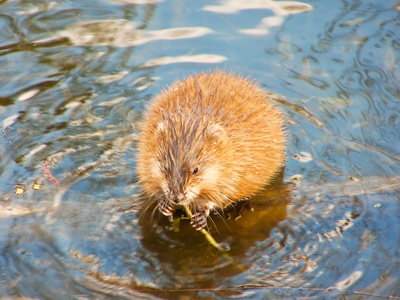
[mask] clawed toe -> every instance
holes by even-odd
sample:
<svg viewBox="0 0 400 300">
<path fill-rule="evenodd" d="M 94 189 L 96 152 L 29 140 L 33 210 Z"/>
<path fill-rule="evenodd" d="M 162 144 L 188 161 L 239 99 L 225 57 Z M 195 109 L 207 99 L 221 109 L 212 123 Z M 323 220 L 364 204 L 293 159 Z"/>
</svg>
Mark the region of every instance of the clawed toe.
<svg viewBox="0 0 400 300">
<path fill-rule="evenodd" d="M 242 212 L 245 210 L 254 211 L 254 210 L 251 203 L 251 198 L 247 197 L 249 198 L 245 198 L 241 199 L 234 204 L 234 206 L 233 210 L 237 211 L 236 212 L 236 216 L 234 218 L 235 222 L 236 221 L 242 217 Z M 228 213 L 226 214 L 229 220 L 231 217 L 231 216 L 230 212 L 226 212 Z"/>
<path fill-rule="evenodd" d="M 205 212 L 199 212 L 193 215 L 192 214 L 191 223 L 192 227 L 193 227 L 197 230 L 201 230 L 207 226 L 207 213 Z"/>
<path fill-rule="evenodd" d="M 175 209 L 174 205 L 171 202 L 164 198 L 164 199 L 161 200 L 158 207 L 159 211 L 164 215 L 168 217 L 172 215 Z"/>
</svg>

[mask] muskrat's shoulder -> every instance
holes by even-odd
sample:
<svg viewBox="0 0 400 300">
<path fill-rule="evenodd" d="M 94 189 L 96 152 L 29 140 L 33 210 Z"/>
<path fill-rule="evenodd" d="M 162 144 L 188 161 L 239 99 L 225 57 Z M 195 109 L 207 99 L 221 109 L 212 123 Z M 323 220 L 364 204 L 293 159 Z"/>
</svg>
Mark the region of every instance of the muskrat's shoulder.
<svg viewBox="0 0 400 300">
<path fill-rule="evenodd" d="M 176 81 L 166 90 L 157 95 L 152 103 L 148 108 L 148 114 L 153 114 L 157 116 L 172 110 L 195 110 L 200 114 L 206 113 L 210 119 L 216 117 L 221 121 L 227 122 L 230 118 L 237 123 L 245 116 L 251 115 L 254 117 L 258 116 L 263 119 L 265 114 L 269 114 L 269 121 L 278 120 L 283 120 L 284 116 L 281 111 L 274 106 L 269 100 L 271 94 L 260 89 L 257 83 L 253 81 L 235 74 L 222 71 L 216 71 L 212 73 L 202 73 L 190 76 L 183 80 Z M 229 111 L 229 115 L 224 113 Z M 239 116 L 239 120 L 234 120 Z"/>
</svg>

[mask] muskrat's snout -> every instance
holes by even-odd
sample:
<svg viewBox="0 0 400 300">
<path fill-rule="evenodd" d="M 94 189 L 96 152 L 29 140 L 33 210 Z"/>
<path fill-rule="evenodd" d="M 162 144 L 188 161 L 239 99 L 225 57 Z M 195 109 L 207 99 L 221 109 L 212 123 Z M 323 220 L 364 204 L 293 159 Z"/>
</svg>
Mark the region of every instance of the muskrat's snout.
<svg viewBox="0 0 400 300">
<path fill-rule="evenodd" d="M 177 195 L 172 198 L 173 202 L 177 204 L 181 203 L 185 198 L 184 194 L 181 193 Z"/>
<path fill-rule="evenodd" d="M 177 204 L 181 203 L 185 198 L 185 194 L 181 192 L 167 191 L 165 194 L 166 198 L 168 198 L 172 203 Z"/>
<path fill-rule="evenodd" d="M 161 198 L 158 207 L 159 211 L 163 214 L 168 217 L 172 216 L 175 209 L 176 205 L 182 205 L 185 199 L 185 194 L 183 193 L 179 193 L 168 191 L 164 194 L 165 196 Z"/>
</svg>

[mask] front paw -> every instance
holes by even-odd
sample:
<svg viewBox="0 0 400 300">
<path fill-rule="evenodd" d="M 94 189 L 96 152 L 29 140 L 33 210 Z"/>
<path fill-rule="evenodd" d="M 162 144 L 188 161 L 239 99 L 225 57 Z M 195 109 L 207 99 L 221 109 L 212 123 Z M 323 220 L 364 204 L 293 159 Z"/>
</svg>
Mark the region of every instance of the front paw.
<svg viewBox="0 0 400 300">
<path fill-rule="evenodd" d="M 249 197 L 241 199 L 236 203 L 235 209 L 236 209 L 237 216 L 233 219 L 236 221 L 242 216 L 242 212 L 245 210 L 254 211 L 254 209 L 252 206 L 251 198 Z"/>
<path fill-rule="evenodd" d="M 192 215 L 191 222 L 192 227 L 193 227 L 197 230 L 201 230 L 207 226 L 207 221 L 208 213 L 205 211 L 200 211 L 202 212 L 198 212 Z"/>
<path fill-rule="evenodd" d="M 159 211 L 164 215 L 168 217 L 172 215 L 175 209 L 174 205 L 169 201 L 165 198 L 163 198 L 160 202 L 158 206 Z"/>
</svg>

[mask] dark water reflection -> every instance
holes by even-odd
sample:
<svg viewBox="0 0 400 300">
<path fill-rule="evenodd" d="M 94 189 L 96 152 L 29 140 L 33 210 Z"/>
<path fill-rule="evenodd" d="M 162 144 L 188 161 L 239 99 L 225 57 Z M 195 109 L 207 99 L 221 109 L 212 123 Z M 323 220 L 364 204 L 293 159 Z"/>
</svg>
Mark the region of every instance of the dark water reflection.
<svg viewBox="0 0 400 300">
<path fill-rule="evenodd" d="M 161 1 L 118 0 L 73 2 L 13 1 L 0 3 L 0 120 L 3 132 L 0 145 L 0 296 L 51 299 L 89 298 L 175 299 L 278 298 L 400 298 L 400 133 L 400 68 L 400 4 L 395 1 L 290 2 L 278 1 L 165 2 Z M 135 146 L 140 116 L 147 102 L 167 84 L 188 74 L 218 68 L 252 76 L 265 88 L 284 96 L 277 104 L 288 114 L 288 161 L 281 179 L 254 199 L 254 212 L 245 211 L 238 221 L 213 216 L 209 231 L 218 241 L 230 243 L 231 251 L 222 254 L 213 248 L 183 220 L 176 231 L 150 207 L 145 213 L 139 204 L 142 200 L 135 176 Z M 61 183 L 60 189 L 45 178 L 42 161 L 47 161 L 53 174 Z"/>
</svg>

